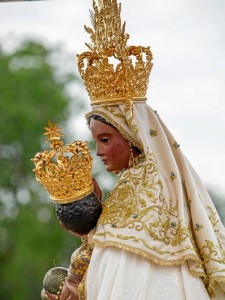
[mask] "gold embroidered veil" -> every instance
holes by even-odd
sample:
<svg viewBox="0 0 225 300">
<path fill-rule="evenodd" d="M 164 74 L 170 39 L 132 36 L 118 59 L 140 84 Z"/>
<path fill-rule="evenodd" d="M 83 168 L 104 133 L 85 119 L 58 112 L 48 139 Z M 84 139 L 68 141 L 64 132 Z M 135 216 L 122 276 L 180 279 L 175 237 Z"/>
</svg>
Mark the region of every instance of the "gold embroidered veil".
<svg viewBox="0 0 225 300">
<path fill-rule="evenodd" d="M 120 7 L 115 0 L 100 0 L 98 7 L 94 1 L 94 10 L 91 14 L 93 29 L 85 27 L 92 40 L 92 44 L 87 45 L 90 51 L 78 55 L 78 67 L 91 99 L 92 111 L 86 116 L 97 115 L 101 116 L 118 129 L 122 135 L 140 149 L 144 155 L 144 159 L 121 175 L 115 187 L 105 202 L 102 214 L 99 219 L 97 228 L 92 240 L 95 246 L 102 247 L 112 246 L 132 252 L 163 266 L 179 265 L 186 261 L 192 274 L 203 278 L 210 294 L 213 295 L 215 285 L 220 284 L 225 294 L 225 231 L 213 203 L 200 179 L 182 152 L 180 146 L 163 123 L 157 113 L 146 104 L 146 94 L 151 67 L 152 54 L 149 47 L 127 46 L 128 36 L 125 32 L 125 24 L 121 24 L 120 13 Z M 115 60 L 119 61 L 116 66 Z"/>
</svg>

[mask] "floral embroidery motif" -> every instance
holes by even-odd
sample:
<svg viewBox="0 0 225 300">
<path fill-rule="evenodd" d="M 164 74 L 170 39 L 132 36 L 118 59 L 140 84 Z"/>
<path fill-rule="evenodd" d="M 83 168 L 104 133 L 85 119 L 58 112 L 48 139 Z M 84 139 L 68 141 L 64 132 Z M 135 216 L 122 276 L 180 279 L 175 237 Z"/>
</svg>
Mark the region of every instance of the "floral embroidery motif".
<svg viewBox="0 0 225 300">
<path fill-rule="evenodd" d="M 103 211 L 98 221 L 98 225 L 110 225 L 119 229 L 125 228 L 139 232 L 143 231 L 154 240 L 161 241 L 167 245 L 176 246 L 180 244 L 190 237 L 190 231 L 189 226 L 184 224 L 182 221 L 177 219 L 177 203 L 170 200 L 166 200 L 163 194 L 163 188 L 161 180 L 159 179 L 158 170 L 151 153 L 147 153 L 148 157 L 144 163 L 136 166 L 135 167 L 124 172 L 118 183 L 104 204 Z M 141 240 L 134 236 L 121 236 L 120 234 L 119 239 L 123 240 Z M 146 248 L 151 247 L 143 238 L 142 242 Z M 111 233 L 107 232 L 107 234 L 114 235 L 111 231 Z M 124 185 L 124 181 L 127 181 L 126 185 Z M 147 204 L 146 199 L 150 199 Z"/>
<path fill-rule="evenodd" d="M 158 134 L 157 130 L 151 129 L 150 130 L 150 136 L 152 137 L 156 137 Z"/>
<path fill-rule="evenodd" d="M 91 257 L 92 251 L 92 247 L 88 244 L 88 240 L 86 239 L 80 247 L 73 253 L 71 257 L 71 261 L 68 273 L 68 278 L 72 278 L 70 279 L 75 283 L 80 283 L 88 267 Z"/>
<path fill-rule="evenodd" d="M 177 223 L 176 225 L 176 222 L 172 222 L 171 225 L 172 227 L 176 227 Z"/>
<path fill-rule="evenodd" d="M 205 245 L 201 247 L 200 251 L 201 257 L 204 263 L 206 264 L 212 261 L 222 264 L 225 264 L 225 249 L 224 251 L 219 243 L 219 245 L 215 245 L 212 241 L 206 240 L 206 244 Z M 215 270 L 210 271 L 213 273 L 214 271 Z"/>
<path fill-rule="evenodd" d="M 174 148 L 176 149 L 180 148 L 180 145 L 175 141 L 173 145 Z"/>
<path fill-rule="evenodd" d="M 208 206 L 206 207 L 208 208 L 210 212 L 208 216 L 211 223 L 215 232 L 219 232 L 220 230 L 218 225 L 220 224 L 220 220 L 218 214 L 212 207 Z"/>
<path fill-rule="evenodd" d="M 195 225 L 195 231 L 198 231 L 203 228 L 203 225 L 201 225 L 197 223 Z"/>
<path fill-rule="evenodd" d="M 131 126 L 132 130 L 137 137 L 138 135 L 139 129 L 137 125 L 133 124 Z"/>
<path fill-rule="evenodd" d="M 171 176 L 170 177 L 172 181 L 176 179 L 177 177 L 174 172 L 171 171 Z"/>
</svg>

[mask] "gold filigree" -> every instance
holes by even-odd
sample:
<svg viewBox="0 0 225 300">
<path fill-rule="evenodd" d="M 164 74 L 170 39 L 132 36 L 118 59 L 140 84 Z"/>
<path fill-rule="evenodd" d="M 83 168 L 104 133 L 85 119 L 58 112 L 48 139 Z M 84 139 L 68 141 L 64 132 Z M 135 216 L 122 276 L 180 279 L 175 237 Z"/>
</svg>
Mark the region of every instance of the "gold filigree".
<svg viewBox="0 0 225 300">
<path fill-rule="evenodd" d="M 45 127 L 46 132 L 43 134 L 47 136 L 46 141 L 50 142 L 51 151 L 38 152 L 32 160 L 35 166 L 34 170 L 37 181 L 40 182 L 50 195 L 50 198 L 55 202 L 62 204 L 69 203 L 82 198 L 89 194 L 93 191 L 92 172 L 92 159 L 86 142 L 79 141 L 75 141 L 65 147 L 60 137 L 64 135 L 61 132 L 61 128 L 58 127 L 50 121 L 48 123 L 48 127 Z"/>
<path fill-rule="evenodd" d="M 47 131 L 43 134 L 47 136 L 46 138 L 46 142 L 51 142 L 52 139 L 60 139 L 60 137 L 64 136 L 62 132 L 61 131 L 62 129 L 58 127 L 56 126 L 58 125 L 51 123 L 53 122 L 49 120 L 48 123 L 48 127 L 44 127 L 44 129 Z"/>
<path fill-rule="evenodd" d="M 218 226 L 221 222 L 219 218 L 218 214 L 211 206 L 207 206 L 207 207 L 209 211 L 210 212 L 208 216 L 211 223 L 215 232 L 219 232 L 220 230 Z"/>
<path fill-rule="evenodd" d="M 177 177 L 176 175 L 172 170 L 171 173 L 170 177 L 173 182 Z"/>
<path fill-rule="evenodd" d="M 187 260 L 192 260 L 197 262 L 196 267 L 196 269 L 200 269 L 198 271 L 198 275 L 204 277 L 205 273 L 200 260 L 196 259 L 196 256 L 193 254 L 188 254 L 181 256 L 183 257 L 177 258 L 175 257 L 175 253 L 168 251 L 163 251 L 159 248 L 152 247 L 149 245 L 150 248 L 155 251 L 155 253 L 163 254 L 167 254 L 171 256 L 171 259 L 162 259 L 158 256 L 137 247 L 131 246 L 118 241 L 111 241 L 101 242 L 95 238 L 94 238 L 90 241 L 95 244 L 95 246 L 102 248 L 111 247 L 113 247 L 128 251 L 144 258 L 152 261 L 157 264 L 161 266 L 176 266 L 182 264 Z M 181 250 L 180 251 L 180 252 L 184 252 L 188 250 L 189 250 L 189 248 L 185 248 Z M 107 235 L 113 236 L 114 235 L 110 232 L 106 232 Z M 129 238 L 128 235 L 127 238 Z M 124 239 L 126 238 L 125 236 Z"/>
<path fill-rule="evenodd" d="M 91 19 L 93 28 L 85 27 L 86 32 L 90 35 L 92 44 L 86 44 L 90 51 L 87 51 L 77 56 L 78 58 L 78 68 L 91 100 L 91 105 L 100 105 L 105 106 L 126 103 L 131 108 L 133 101 L 141 102 L 146 101 L 146 96 L 149 78 L 152 66 L 152 54 L 149 47 L 135 46 L 127 46 L 129 35 L 125 33 L 125 23 L 122 24 L 121 17 L 121 4 L 117 4 L 117 0 L 99 0 L 97 5 L 95 1 L 93 3 L 93 10 L 91 13 Z"/>
<path fill-rule="evenodd" d="M 163 191 L 162 183 L 159 178 L 157 166 L 150 153 L 144 164 L 140 164 L 134 167 L 133 171 L 129 170 L 120 178 L 116 186 L 104 203 L 103 210 L 101 215 L 98 221 L 98 225 L 104 225 L 109 224 L 113 226 L 111 227 L 133 229 L 137 231 L 143 231 L 154 240 L 161 241 L 168 245 L 175 246 L 183 243 L 186 239 L 190 237 L 190 233 L 189 226 L 185 226 L 181 220 L 177 220 L 177 203 L 173 204 L 171 200 L 167 201 L 163 195 Z M 131 235 L 129 239 L 136 240 Z M 145 199 L 149 199 L 148 204 Z M 151 180 L 147 179 L 151 176 Z"/>
<path fill-rule="evenodd" d="M 78 287 L 79 300 L 87 300 L 87 293 L 86 289 L 87 283 L 86 284 L 87 278 L 87 271 L 84 275 L 82 280 Z"/>
<path fill-rule="evenodd" d="M 173 145 L 174 148 L 176 149 L 180 148 L 180 145 L 175 141 Z"/>
<path fill-rule="evenodd" d="M 157 130 L 151 129 L 150 130 L 150 136 L 152 137 L 156 137 L 158 134 Z"/>
<path fill-rule="evenodd" d="M 203 227 L 203 225 L 198 223 L 196 223 L 194 229 L 196 231 L 198 231 L 202 229 Z"/>
<path fill-rule="evenodd" d="M 193 275 L 202 278 L 210 295 L 213 295 L 213 283 L 212 278 L 220 276 L 222 278 L 224 271 L 224 252 L 220 243 L 209 241 L 202 245 L 195 241 L 196 236 L 193 236 L 192 223 L 188 224 L 186 220 L 179 217 L 179 203 L 177 199 L 168 199 L 164 196 L 162 183 L 158 171 L 157 165 L 152 154 L 148 152 L 145 160 L 138 165 L 125 171 L 119 179 L 117 184 L 105 202 L 103 207 L 103 211 L 98 221 L 98 225 L 95 233 L 90 241 L 94 246 L 101 247 L 114 247 L 128 251 L 150 260 L 160 265 L 169 266 L 183 264 L 186 260 Z M 206 228 L 194 225 L 195 229 Z"/>
<path fill-rule="evenodd" d="M 209 240 L 204 241 L 206 242 L 204 246 L 201 247 L 200 252 L 201 257 L 204 263 L 206 264 L 212 261 L 216 262 L 220 264 L 225 264 L 225 258 L 224 251 L 221 246 L 220 244 L 216 244 Z M 215 271 L 212 271 L 212 273 L 215 273 Z"/>
<path fill-rule="evenodd" d="M 92 251 L 93 250 L 91 246 L 89 245 L 87 241 L 86 241 L 72 254 L 71 258 L 71 262 L 68 270 L 68 274 L 67 278 L 71 281 L 78 284 L 82 281 L 83 277 L 85 274 L 90 262 Z"/>
</svg>

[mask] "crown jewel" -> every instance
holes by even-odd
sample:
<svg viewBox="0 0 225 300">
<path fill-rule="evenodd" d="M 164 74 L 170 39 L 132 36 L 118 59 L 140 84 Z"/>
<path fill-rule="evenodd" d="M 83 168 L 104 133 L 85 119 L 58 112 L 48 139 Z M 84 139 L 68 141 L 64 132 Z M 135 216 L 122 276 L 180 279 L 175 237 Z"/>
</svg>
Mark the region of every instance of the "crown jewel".
<svg viewBox="0 0 225 300">
<path fill-rule="evenodd" d="M 92 172 L 92 159 L 90 155 L 90 152 L 87 146 L 87 142 L 75 141 L 67 146 L 64 146 L 63 141 L 60 139 L 63 135 L 60 128 L 59 128 L 49 120 L 48 127 L 45 127 L 46 132 L 43 134 L 47 136 L 46 142 L 50 142 L 51 151 L 38 152 L 32 160 L 35 166 L 34 170 L 37 181 L 40 182 L 50 195 L 50 198 L 55 202 L 62 204 L 73 202 L 82 198 L 88 195 L 93 191 Z"/>
<path fill-rule="evenodd" d="M 85 30 L 90 34 L 92 44 L 86 44 L 90 51 L 87 51 L 77 56 L 78 58 L 78 68 L 85 85 L 88 93 L 91 99 L 91 105 L 112 105 L 124 103 L 128 103 L 134 101 L 145 101 L 150 73 L 152 66 L 152 54 L 149 47 L 135 46 L 128 46 L 127 42 L 129 35 L 125 33 L 125 23 L 122 24 L 120 15 L 121 13 L 121 4 L 117 4 L 117 0 L 98 0 L 98 7 L 93 1 L 93 11 L 91 11 L 91 21 L 93 29 L 85 26 Z"/>
</svg>

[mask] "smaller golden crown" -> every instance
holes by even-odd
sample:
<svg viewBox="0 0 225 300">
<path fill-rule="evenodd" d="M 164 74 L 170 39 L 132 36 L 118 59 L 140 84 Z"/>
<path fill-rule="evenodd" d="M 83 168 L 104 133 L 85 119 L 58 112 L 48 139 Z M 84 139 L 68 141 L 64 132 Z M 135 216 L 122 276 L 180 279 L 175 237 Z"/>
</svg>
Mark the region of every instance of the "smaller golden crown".
<svg viewBox="0 0 225 300">
<path fill-rule="evenodd" d="M 86 44 L 91 51 L 87 51 L 77 56 L 78 58 L 78 68 L 91 100 L 91 106 L 100 105 L 104 106 L 128 103 L 129 104 L 135 101 L 139 102 L 146 101 L 146 96 L 150 74 L 152 67 L 152 54 L 149 47 L 135 46 L 128 46 L 127 42 L 129 35 L 125 33 L 125 23 L 122 25 L 120 14 L 121 14 L 121 4 L 118 5 L 117 0 L 98 0 L 98 6 L 93 2 L 93 11 L 91 11 L 91 18 L 93 29 L 89 28 L 85 26 L 85 29 L 90 35 L 93 44 Z"/>
<path fill-rule="evenodd" d="M 50 142 L 51 151 L 38 152 L 32 160 L 35 166 L 34 170 L 37 181 L 39 181 L 47 191 L 53 201 L 60 204 L 64 204 L 76 201 L 88 195 L 93 192 L 92 171 L 92 159 L 90 155 L 90 152 L 87 146 L 87 142 L 75 141 L 67 146 L 65 146 L 60 138 L 63 136 L 61 129 L 50 121 L 48 121 L 48 127 L 45 127 L 46 132 L 43 134 L 47 136 L 46 142 Z"/>
</svg>

